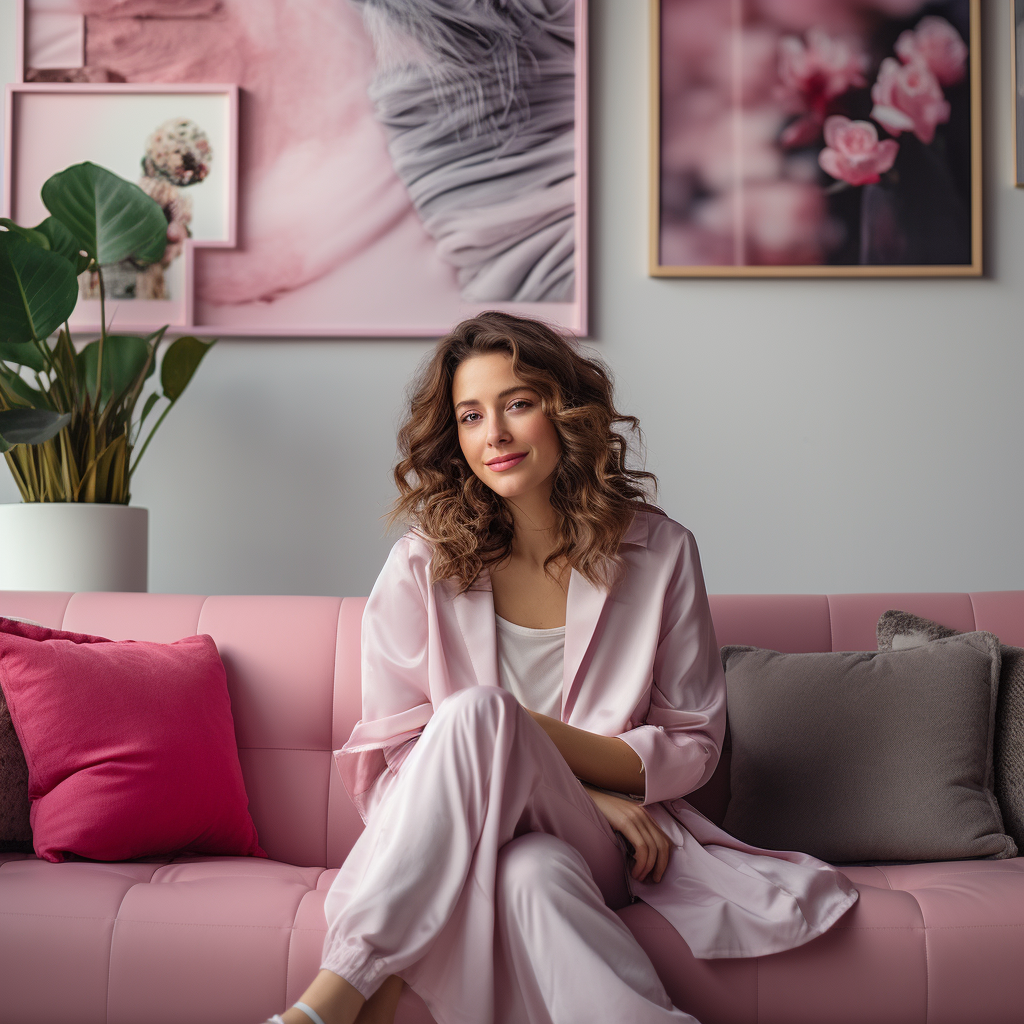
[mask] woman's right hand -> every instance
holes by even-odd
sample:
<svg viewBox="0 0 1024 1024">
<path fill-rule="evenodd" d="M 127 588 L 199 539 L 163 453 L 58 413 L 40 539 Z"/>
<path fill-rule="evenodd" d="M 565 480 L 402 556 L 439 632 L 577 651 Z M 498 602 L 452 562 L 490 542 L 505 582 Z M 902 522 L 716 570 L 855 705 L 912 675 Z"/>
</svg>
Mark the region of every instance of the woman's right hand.
<svg viewBox="0 0 1024 1024">
<path fill-rule="evenodd" d="M 633 864 L 630 874 L 636 881 L 644 881 L 651 874 L 650 882 L 660 882 L 666 868 L 673 844 L 669 838 L 641 804 L 626 798 L 614 796 L 585 786 L 586 791 L 614 830 L 622 834 L 633 849 Z"/>
</svg>

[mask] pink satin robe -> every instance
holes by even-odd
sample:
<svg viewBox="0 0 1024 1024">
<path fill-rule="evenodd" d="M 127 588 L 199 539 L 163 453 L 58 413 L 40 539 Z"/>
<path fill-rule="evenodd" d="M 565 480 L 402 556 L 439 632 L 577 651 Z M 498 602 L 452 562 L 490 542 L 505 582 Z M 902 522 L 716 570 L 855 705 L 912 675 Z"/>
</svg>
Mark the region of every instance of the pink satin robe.
<svg viewBox="0 0 1024 1024">
<path fill-rule="evenodd" d="M 726 719 L 726 688 L 695 542 L 690 532 L 668 517 L 639 510 L 619 547 L 627 571 L 609 595 L 572 570 L 567 600 L 562 721 L 597 734 L 620 737 L 640 755 L 646 780 L 645 806 L 675 844 L 661 883 L 630 882 L 633 893 L 664 915 L 699 958 L 764 956 L 802 945 L 827 930 L 857 899 L 857 890 L 838 870 L 804 853 L 761 850 L 736 840 L 691 807 L 684 797 L 709 779 L 718 762 Z M 493 594 L 486 571 L 473 589 L 460 595 L 451 581 L 429 582 L 430 546 L 412 530 L 396 542 L 366 605 L 362 625 L 363 717 L 336 758 L 346 786 L 364 821 L 384 798 L 435 707 L 448 695 L 470 686 L 499 686 Z"/>
</svg>

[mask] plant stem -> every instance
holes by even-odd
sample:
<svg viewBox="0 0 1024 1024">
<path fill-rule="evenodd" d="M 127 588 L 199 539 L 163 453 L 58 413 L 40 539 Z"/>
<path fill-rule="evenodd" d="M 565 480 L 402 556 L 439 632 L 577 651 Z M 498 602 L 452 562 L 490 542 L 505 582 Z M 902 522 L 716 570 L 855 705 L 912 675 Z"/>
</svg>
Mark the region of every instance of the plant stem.
<svg viewBox="0 0 1024 1024">
<path fill-rule="evenodd" d="M 149 433 L 142 447 L 136 455 L 134 460 L 131 464 L 129 471 L 129 484 L 133 475 L 152 438 L 175 403 L 171 402 L 163 411 Z"/>
<path fill-rule="evenodd" d="M 106 337 L 105 304 L 105 286 L 101 267 L 97 262 L 97 270 L 99 282 L 101 313 L 100 337 L 98 343 L 96 392 L 94 402 L 94 408 L 99 411 L 101 394 L 104 345 Z"/>
<path fill-rule="evenodd" d="M 51 351 L 45 339 L 33 338 L 33 342 L 40 353 L 43 357 L 49 369 L 48 372 L 55 372 L 56 366 Z"/>
</svg>

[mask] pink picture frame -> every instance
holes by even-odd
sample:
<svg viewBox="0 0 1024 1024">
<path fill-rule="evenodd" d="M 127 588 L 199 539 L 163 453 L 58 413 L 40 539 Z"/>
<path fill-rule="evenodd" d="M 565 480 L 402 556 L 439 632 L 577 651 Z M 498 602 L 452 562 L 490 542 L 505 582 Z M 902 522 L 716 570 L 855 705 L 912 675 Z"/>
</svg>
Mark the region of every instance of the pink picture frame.
<svg viewBox="0 0 1024 1024">
<path fill-rule="evenodd" d="M 322 135 L 311 141 L 296 134 L 294 104 L 283 113 L 270 101 L 275 89 L 294 87 L 317 56 L 286 50 L 279 82 L 249 79 L 244 65 L 229 85 L 184 80 L 205 64 L 203 54 L 190 53 L 180 70 L 137 61 L 124 41 L 105 46 L 105 30 L 116 23 L 116 4 L 111 2 L 108 26 L 101 3 L 92 5 L 82 24 L 81 68 L 34 70 L 29 46 L 33 0 L 19 3 L 18 82 L 7 88 L 7 142 L 3 196 L 5 213 L 20 223 L 32 220 L 42 164 L 62 159 L 61 167 L 92 157 L 75 155 L 73 144 L 54 145 L 50 113 L 86 106 L 91 124 L 112 126 L 118 119 L 100 113 L 128 100 L 156 110 L 176 99 L 183 115 L 209 97 L 223 97 L 222 141 L 213 147 L 226 228 L 216 238 L 194 235 L 185 242 L 176 279 L 168 274 L 169 299 L 134 299 L 117 304 L 113 328 L 153 329 L 169 322 L 172 331 L 228 337 L 435 337 L 459 320 L 491 308 L 539 318 L 578 335 L 587 334 L 587 0 L 576 0 L 569 14 L 572 24 L 572 125 L 571 182 L 571 216 L 563 217 L 562 260 L 570 246 L 571 294 L 537 299 L 477 297 L 464 287 L 460 251 L 451 239 L 434 235 L 392 165 L 383 165 L 389 153 L 385 127 L 369 118 L 367 52 L 372 53 L 360 21 L 342 4 L 331 22 L 357 59 L 337 61 L 361 70 L 362 77 L 341 84 L 362 107 L 361 136 L 377 162 L 367 162 L 366 181 L 360 185 L 347 140 Z M 343 254 L 331 218 L 349 193 L 332 194 L 316 173 L 329 160 L 335 160 L 341 177 L 370 196 L 364 204 L 351 197 L 349 222 L 373 215 L 374 188 L 391 204 L 376 233 L 368 228 L 360 250 Z M 99 303 L 82 298 L 72 323 L 73 330 L 96 330 Z M 231 78 L 230 47 L 223 40 L 206 62 L 213 76 Z M 304 94 L 303 117 L 315 120 L 317 104 L 335 102 L 331 94 L 312 89 Z M 309 253 L 332 247 L 320 266 L 304 268 Z M 238 24 L 235 50 L 246 51 L 248 25 Z M 256 6 L 274 11 L 281 0 L 253 0 Z M 543 251 L 532 272 L 555 259 Z M 284 141 L 271 150 L 265 140 L 275 133 Z M 319 146 L 323 160 L 308 156 L 309 146 Z"/>
<path fill-rule="evenodd" d="M 169 118 L 187 116 L 201 123 L 213 142 L 212 174 L 192 190 L 202 196 L 188 199 L 200 209 L 191 226 L 192 236 L 184 240 L 180 257 L 171 263 L 167 271 L 169 297 L 108 302 L 108 317 L 116 330 L 151 330 L 168 323 L 173 332 L 195 330 L 195 258 L 199 250 L 232 249 L 237 246 L 238 90 L 235 85 L 153 85 L 33 83 L 7 85 L 6 98 L 3 215 L 30 227 L 49 215 L 39 194 L 45 179 L 75 163 L 90 160 L 130 180 L 138 179 L 140 156 L 147 134 Z M 100 328 L 100 300 L 81 296 L 69 324 L 73 332 L 95 332 Z"/>
</svg>

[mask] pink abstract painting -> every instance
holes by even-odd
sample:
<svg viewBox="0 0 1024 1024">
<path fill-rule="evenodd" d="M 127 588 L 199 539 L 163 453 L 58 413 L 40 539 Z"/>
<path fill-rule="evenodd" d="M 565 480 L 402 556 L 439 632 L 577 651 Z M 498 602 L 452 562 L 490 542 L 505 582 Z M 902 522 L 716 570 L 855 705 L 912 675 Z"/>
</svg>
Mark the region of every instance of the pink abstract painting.
<svg viewBox="0 0 1024 1024">
<path fill-rule="evenodd" d="M 314 336 L 430 336 L 481 309 L 499 308 L 543 318 L 580 333 L 586 330 L 585 198 L 585 0 L 525 0 L 469 5 L 448 0 L 355 0 L 302 4 L 278 0 L 25 0 L 25 82 L 118 87 L 230 84 L 239 87 L 236 245 L 194 248 L 189 317 L 192 329 L 227 335 Z M 182 245 L 192 245 L 184 223 Z"/>
<path fill-rule="evenodd" d="M 661 0 L 656 4 L 655 153 L 652 170 L 651 273 L 658 276 L 979 274 L 981 270 L 980 162 L 978 58 L 979 0 Z"/>
</svg>

